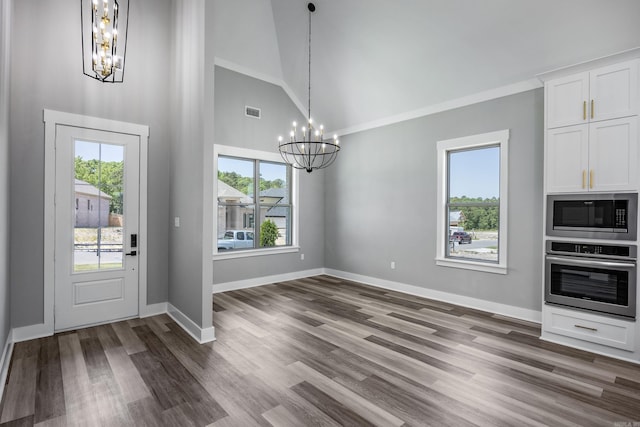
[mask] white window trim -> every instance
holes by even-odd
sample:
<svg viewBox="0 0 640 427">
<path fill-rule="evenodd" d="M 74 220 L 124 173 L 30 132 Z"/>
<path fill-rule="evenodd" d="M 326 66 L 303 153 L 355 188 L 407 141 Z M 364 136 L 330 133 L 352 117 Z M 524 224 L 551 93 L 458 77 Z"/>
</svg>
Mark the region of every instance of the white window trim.
<svg viewBox="0 0 640 427">
<path fill-rule="evenodd" d="M 507 129 L 493 132 L 446 140 L 437 141 L 437 202 L 436 265 L 450 267 L 480 271 L 499 274 L 507 274 L 507 256 L 508 252 L 507 243 L 508 217 L 507 213 L 508 199 L 508 142 L 510 133 Z M 447 161 L 447 152 L 454 150 L 460 150 L 499 145 L 500 149 L 500 201 L 499 214 L 500 218 L 499 225 L 499 255 L 498 264 L 466 259 L 447 258 L 445 249 L 449 235 L 445 234 L 446 224 L 446 209 L 448 166 Z"/>
<path fill-rule="evenodd" d="M 299 193 L 298 189 L 299 181 L 299 171 L 292 167 L 291 180 L 291 205 L 292 237 L 291 246 L 284 246 L 269 248 L 250 249 L 238 251 L 218 252 L 217 248 L 218 222 L 217 224 L 218 192 L 218 156 L 240 157 L 238 158 L 254 159 L 271 162 L 284 163 L 283 159 L 278 153 L 214 144 L 213 173 L 214 180 L 213 185 L 214 214 L 213 223 L 213 260 L 233 259 L 240 258 L 298 252 L 300 248 L 298 239 L 299 233 L 298 227 Z"/>
</svg>

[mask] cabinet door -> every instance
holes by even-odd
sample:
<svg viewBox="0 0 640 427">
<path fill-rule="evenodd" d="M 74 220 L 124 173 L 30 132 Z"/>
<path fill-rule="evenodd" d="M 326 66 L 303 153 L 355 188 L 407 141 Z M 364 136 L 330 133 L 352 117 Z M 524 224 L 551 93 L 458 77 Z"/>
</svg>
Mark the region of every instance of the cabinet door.
<svg viewBox="0 0 640 427">
<path fill-rule="evenodd" d="M 591 121 L 597 121 L 625 117 L 638 114 L 638 60 L 613 65 L 597 69 L 590 73 L 590 94 L 589 117 Z"/>
<path fill-rule="evenodd" d="M 547 192 L 551 193 L 574 192 L 588 191 L 588 124 L 580 125 L 548 130 L 547 134 L 546 165 Z"/>
<path fill-rule="evenodd" d="M 607 191 L 636 190 L 638 186 L 638 153 L 637 116 L 627 118 L 590 123 L 589 128 L 589 162 L 590 174 L 589 186 L 591 191 Z"/>
<path fill-rule="evenodd" d="M 582 73 L 549 81 L 546 86 L 546 94 L 547 128 L 554 128 L 577 124 L 586 123 L 588 119 L 588 109 L 587 101 L 589 97 L 589 73 Z"/>
</svg>

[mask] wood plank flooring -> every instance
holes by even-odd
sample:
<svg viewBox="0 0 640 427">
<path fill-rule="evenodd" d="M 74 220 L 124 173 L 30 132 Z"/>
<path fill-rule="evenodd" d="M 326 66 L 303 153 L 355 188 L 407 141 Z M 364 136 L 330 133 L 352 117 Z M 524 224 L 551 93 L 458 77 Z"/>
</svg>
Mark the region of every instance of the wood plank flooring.
<svg viewBox="0 0 640 427">
<path fill-rule="evenodd" d="M 270 426 L 477 426 L 640 426 L 640 366 L 540 341 L 538 325 L 323 276 L 214 295 L 213 311 L 217 342 L 199 346 L 170 318 L 164 315 L 84 329 L 16 344 L 0 411 L 0 426 Z"/>
</svg>

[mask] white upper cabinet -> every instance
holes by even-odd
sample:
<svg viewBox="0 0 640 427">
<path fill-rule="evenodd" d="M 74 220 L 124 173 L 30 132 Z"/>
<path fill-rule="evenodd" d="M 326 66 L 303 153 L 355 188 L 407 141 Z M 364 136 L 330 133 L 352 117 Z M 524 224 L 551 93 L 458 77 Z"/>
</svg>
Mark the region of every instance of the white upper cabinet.
<svg viewBox="0 0 640 427">
<path fill-rule="evenodd" d="M 598 121 L 630 116 L 638 114 L 638 61 L 631 61 L 597 69 L 590 73 L 590 103 L 589 108 L 591 121 Z"/>
<path fill-rule="evenodd" d="M 545 171 L 547 193 L 563 193 L 635 191 L 640 187 L 638 166 L 640 159 L 638 133 L 638 114 L 640 98 L 639 75 L 639 58 L 545 81 L 546 126 Z"/>
<path fill-rule="evenodd" d="M 630 116 L 638 114 L 639 95 L 638 78 L 638 60 L 634 60 L 599 68 L 594 70 L 552 80 L 546 83 L 546 93 L 547 128 L 554 128 Z"/>
<path fill-rule="evenodd" d="M 637 117 L 624 118 L 551 129 L 547 131 L 546 167 L 547 193 L 575 193 L 591 191 L 609 192 L 634 190 L 638 189 L 638 163 L 639 157 L 638 148 Z"/>
<path fill-rule="evenodd" d="M 589 151 L 588 126 L 587 124 L 549 130 L 547 136 L 546 168 L 547 182 L 547 189 L 548 193 L 578 192 L 587 191 L 588 187 Z"/>
<path fill-rule="evenodd" d="M 587 123 L 587 100 L 589 96 L 589 73 L 580 73 L 548 82 L 547 87 L 547 128 L 554 128 L 583 123 Z"/>
<path fill-rule="evenodd" d="M 594 122 L 589 125 L 589 168 L 588 185 L 590 191 L 603 191 L 610 192 L 626 190 L 634 190 L 638 188 L 638 147 L 637 120 L 635 116 L 626 118 Z"/>
</svg>

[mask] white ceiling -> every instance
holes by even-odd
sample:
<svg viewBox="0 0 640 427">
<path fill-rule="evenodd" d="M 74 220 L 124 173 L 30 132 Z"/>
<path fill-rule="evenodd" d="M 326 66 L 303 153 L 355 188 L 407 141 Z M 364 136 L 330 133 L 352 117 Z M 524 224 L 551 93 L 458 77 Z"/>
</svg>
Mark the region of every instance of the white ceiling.
<svg viewBox="0 0 640 427">
<path fill-rule="evenodd" d="M 386 118 L 434 106 L 489 90 L 532 80 L 539 73 L 608 55 L 640 46 L 640 0 L 315 0 L 317 9 L 312 18 L 312 117 L 332 130 L 361 128 Z M 306 0 L 215 0 L 216 55 L 220 63 L 230 64 L 283 84 L 307 108 L 307 51 L 308 13 Z"/>
</svg>

